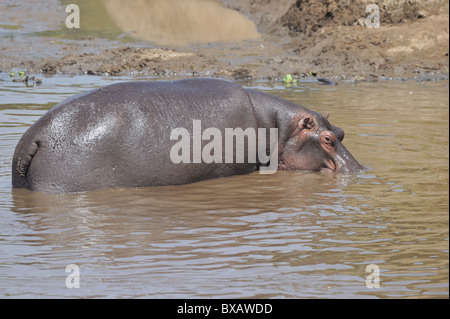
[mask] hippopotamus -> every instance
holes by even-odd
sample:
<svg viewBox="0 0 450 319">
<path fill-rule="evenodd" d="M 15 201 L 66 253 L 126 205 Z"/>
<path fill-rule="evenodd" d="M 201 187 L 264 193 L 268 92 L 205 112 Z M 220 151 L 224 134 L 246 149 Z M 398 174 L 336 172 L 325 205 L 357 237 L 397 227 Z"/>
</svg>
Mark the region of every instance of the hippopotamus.
<svg viewBox="0 0 450 319">
<path fill-rule="evenodd" d="M 144 187 L 185 184 L 209 179 L 249 173 L 270 165 L 279 170 L 295 170 L 318 171 L 329 173 L 351 173 L 360 171 L 363 167 L 343 145 L 344 131 L 328 121 L 327 117 L 274 95 L 243 87 L 235 83 L 217 79 L 186 79 L 174 81 L 138 81 L 113 84 L 68 98 L 51 109 L 27 130 L 16 146 L 12 164 L 12 184 L 14 188 L 21 188 L 50 193 L 64 193 L 83 192 L 109 188 Z M 202 140 L 194 141 L 195 134 L 190 133 L 186 136 L 193 142 L 174 149 L 175 144 L 180 142 L 179 137 L 201 121 L 202 127 L 213 128 L 218 135 L 230 128 L 241 128 L 246 130 L 277 129 L 276 144 L 271 143 L 267 135 L 263 144 L 267 156 L 270 152 L 278 156 L 270 158 L 273 163 L 250 160 L 246 157 L 248 148 L 241 160 L 221 161 L 227 154 L 215 154 L 219 160 L 201 160 L 184 161 L 177 157 L 183 150 L 189 153 L 184 158 L 192 158 L 195 148 L 200 149 L 209 141 L 203 133 Z M 265 138 L 258 135 L 260 141 Z"/>
</svg>

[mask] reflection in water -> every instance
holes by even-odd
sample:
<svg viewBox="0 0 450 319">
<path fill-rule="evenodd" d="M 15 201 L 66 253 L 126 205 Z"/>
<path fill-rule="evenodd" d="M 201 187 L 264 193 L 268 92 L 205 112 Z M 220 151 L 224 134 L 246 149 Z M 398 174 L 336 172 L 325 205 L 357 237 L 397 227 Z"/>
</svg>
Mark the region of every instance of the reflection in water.
<svg viewBox="0 0 450 319">
<path fill-rule="evenodd" d="M 262 297 L 401 297 L 448 297 L 448 180 L 448 133 L 449 126 L 448 83 L 370 83 L 329 88 L 310 83 L 284 88 L 258 87 L 322 113 L 330 112 L 330 121 L 346 130 L 345 144 L 360 162 L 371 168 L 358 176 L 297 172 L 278 172 L 273 175 L 251 174 L 184 185 L 154 188 L 105 190 L 81 194 L 49 195 L 21 189 L 11 190 L 10 174 L 12 153 L 21 134 L 52 104 L 79 91 L 111 81 L 92 77 L 57 78 L 47 78 L 45 83 L 57 82 L 46 91 L 3 85 L 0 96 L 0 137 L 0 296 L 5 297 L 180 297 Z M 366 268 L 369 264 L 379 265 L 381 289 L 369 289 L 365 286 Z M 65 267 L 74 263 L 80 266 L 80 289 L 67 289 Z"/>
<path fill-rule="evenodd" d="M 259 39 L 255 24 L 236 11 L 222 7 L 219 1 L 211 0 L 136 0 L 132 1 L 112 0 L 103 0 L 108 13 L 124 32 L 130 32 L 133 37 L 166 45 L 173 45 L 186 44 L 190 42 L 213 42 L 217 41 L 230 42 L 253 39 Z"/>
<path fill-rule="evenodd" d="M 322 257 L 311 251 L 322 250 L 325 246 L 320 241 L 329 240 L 326 248 L 333 250 L 335 233 L 348 217 L 358 213 L 358 209 L 350 206 L 344 193 L 345 188 L 352 183 L 352 177 L 331 178 L 320 174 L 282 172 L 273 176 L 254 174 L 173 187 L 106 190 L 82 194 L 54 195 L 35 193 L 20 189 L 13 190 L 13 211 L 24 218 L 23 222 L 30 231 L 39 235 L 31 240 L 32 244 L 41 247 L 48 247 L 55 256 L 69 253 L 85 274 L 83 281 L 85 287 L 102 287 L 112 295 L 119 293 L 110 283 L 101 283 L 108 278 L 117 278 L 120 270 L 126 265 L 128 275 L 126 285 L 134 285 L 139 283 L 130 279 L 135 271 L 144 272 L 149 281 L 154 281 L 155 285 L 145 287 L 146 296 L 159 296 L 166 288 L 165 280 L 171 282 L 182 290 L 192 286 L 186 293 L 191 294 L 200 289 L 198 297 L 215 292 L 220 295 L 245 297 L 252 296 L 251 290 L 267 288 L 269 278 L 300 271 L 306 272 L 302 277 L 315 270 L 334 276 L 337 270 L 351 271 L 350 281 L 359 280 L 353 267 L 342 265 L 337 257 Z M 294 296 L 302 284 L 297 281 L 294 287 L 279 288 L 278 295 Z M 202 276 L 212 277 L 208 281 L 195 285 Z M 51 267 L 65 267 L 58 262 Z M 216 291 L 219 284 L 224 287 L 222 291 Z M 169 297 L 176 297 L 175 292 L 169 292 Z M 301 187 L 303 183 L 310 187 Z"/>
</svg>

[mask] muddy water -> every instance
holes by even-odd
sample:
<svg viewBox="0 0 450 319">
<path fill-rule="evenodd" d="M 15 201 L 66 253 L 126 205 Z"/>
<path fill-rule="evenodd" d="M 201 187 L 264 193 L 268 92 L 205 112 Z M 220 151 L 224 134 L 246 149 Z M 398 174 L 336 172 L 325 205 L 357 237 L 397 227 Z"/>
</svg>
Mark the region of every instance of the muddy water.
<svg viewBox="0 0 450 319">
<path fill-rule="evenodd" d="M 259 82 L 251 86 L 302 104 L 317 111 L 328 112 L 333 123 L 346 129 L 345 145 L 369 170 L 356 176 L 298 172 L 279 172 L 274 175 L 251 174 L 175 187 L 107 190 L 83 194 L 48 195 L 10 189 L 11 158 L 17 141 L 27 128 L 56 103 L 75 93 L 128 78 L 112 79 L 80 76 L 44 78 L 44 86 L 29 88 L 5 80 L 0 84 L 0 297 L 141 297 L 150 298 L 201 297 L 374 298 L 449 298 L 449 222 L 449 135 L 448 82 L 418 83 L 383 82 L 329 87 L 305 82 L 288 88 Z M 66 287 L 66 266 L 76 264 L 80 270 L 79 289 Z M 379 268 L 379 288 L 367 288 L 368 264 Z"/>
</svg>

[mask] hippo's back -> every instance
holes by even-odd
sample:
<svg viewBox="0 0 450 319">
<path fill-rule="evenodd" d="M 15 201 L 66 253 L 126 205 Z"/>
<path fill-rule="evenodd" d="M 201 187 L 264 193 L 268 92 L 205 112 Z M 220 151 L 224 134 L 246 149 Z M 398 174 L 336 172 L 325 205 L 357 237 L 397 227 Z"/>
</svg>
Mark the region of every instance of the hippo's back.
<svg viewBox="0 0 450 319">
<path fill-rule="evenodd" d="M 75 96 L 62 102 L 49 111 L 26 132 L 17 145 L 13 159 L 12 174 L 13 187 L 24 187 L 34 190 L 55 193 L 76 192 L 115 187 L 138 187 L 188 183 L 198 180 L 247 172 L 254 169 L 252 165 L 244 164 L 234 167 L 224 164 L 208 164 L 208 174 L 203 164 L 173 163 L 170 158 L 170 150 L 175 142 L 170 140 L 171 132 L 176 128 L 185 128 L 192 133 L 193 120 L 200 120 L 203 129 L 213 127 L 223 130 L 228 127 L 257 127 L 256 117 L 250 100 L 245 90 L 238 85 L 225 81 L 209 79 L 192 79 L 170 82 L 134 82 L 118 83 Z"/>
</svg>

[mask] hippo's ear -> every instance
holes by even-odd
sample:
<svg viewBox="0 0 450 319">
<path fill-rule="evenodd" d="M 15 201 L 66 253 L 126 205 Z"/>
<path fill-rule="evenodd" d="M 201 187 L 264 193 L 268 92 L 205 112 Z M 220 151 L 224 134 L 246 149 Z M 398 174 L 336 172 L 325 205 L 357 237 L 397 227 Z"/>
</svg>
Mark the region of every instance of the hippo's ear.
<svg viewBox="0 0 450 319">
<path fill-rule="evenodd" d="M 313 128 L 314 124 L 313 119 L 310 117 L 304 117 L 300 119 L 298 123 L 298 128 L 302 130 L 304 129 L 311 130 Z"/>
<path fill-rule="evenodd" d="M 336 137 L 342 142 L 344 138 L 345 132 L 344 134 L 344 130 L 340 128 L 333 125 L 332 126 L 332 130 Z"/>
</svg>

